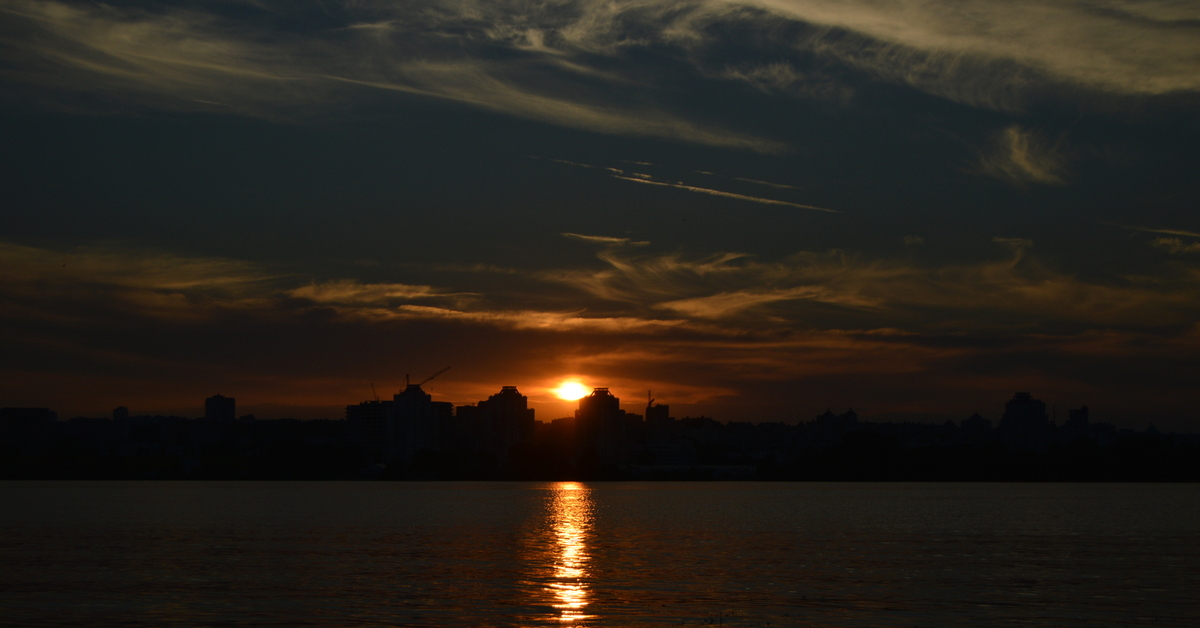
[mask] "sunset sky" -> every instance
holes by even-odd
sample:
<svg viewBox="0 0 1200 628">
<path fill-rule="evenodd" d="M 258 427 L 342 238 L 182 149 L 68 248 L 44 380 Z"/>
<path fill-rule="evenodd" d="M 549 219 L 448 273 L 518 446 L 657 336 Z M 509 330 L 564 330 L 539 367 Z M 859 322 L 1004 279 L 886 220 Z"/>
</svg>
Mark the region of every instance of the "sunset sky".
<svg viewBox="0 0 1200 628">
<path fill-rule="evenodd" d="M 721 420 L 808 420 L 828 407 L 879 420 L 959 420 L 977 411 L 995 421 L 1014 391 L 1028 391 L 1059 411 L 1088 404 L 1094 421 L 1200 432 L 1200 5 L 1192 0 L 544 0 L 227 0 L 167 2 L 0 1 L 0 405 L 52 407 L 63 416 L 102 416 L 121 404 L 135 413 L 200 415 L 204 397 L 220 392 L 257 417 L 340 417 L 345 405 L 385 394 L 451 365 L 425 388 L 438 400 L 468 404 L 516 384 L 546 422 L 573 410 L 550 392 L 566 379 L 611 388 L 629 411 L 641 412 L 649 389 L 678 416 L 706 414 Z"/>
</svg>

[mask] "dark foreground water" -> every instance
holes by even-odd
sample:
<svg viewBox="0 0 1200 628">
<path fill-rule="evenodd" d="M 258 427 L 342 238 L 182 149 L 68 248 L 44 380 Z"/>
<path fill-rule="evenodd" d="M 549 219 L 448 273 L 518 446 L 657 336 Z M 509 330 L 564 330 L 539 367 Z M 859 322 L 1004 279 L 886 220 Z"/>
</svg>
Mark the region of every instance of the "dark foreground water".
<svg viewBox="0 0 1200 628">
<path fill-rule="evenodd" d="M 0 482 L 0 624 L 16 626 L 807 626 L 1200 626 L 1200 485 L 631 483 L 499 483 Z"/>
</svg>

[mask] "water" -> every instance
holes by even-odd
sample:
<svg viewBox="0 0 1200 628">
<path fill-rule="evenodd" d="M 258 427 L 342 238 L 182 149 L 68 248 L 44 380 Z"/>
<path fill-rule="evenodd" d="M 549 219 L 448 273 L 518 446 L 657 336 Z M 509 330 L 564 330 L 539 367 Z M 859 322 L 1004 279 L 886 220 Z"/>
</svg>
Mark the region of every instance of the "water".
<svg viewBox="0 0 1200 628">
<path fill-rule="evenodd" d="M 15 626 L 706 626 L 1200 626 L 1200 485 L 1027 484 L 505 483 L 6 482 L 0 485 L 0 624 Z"/>
</svg>

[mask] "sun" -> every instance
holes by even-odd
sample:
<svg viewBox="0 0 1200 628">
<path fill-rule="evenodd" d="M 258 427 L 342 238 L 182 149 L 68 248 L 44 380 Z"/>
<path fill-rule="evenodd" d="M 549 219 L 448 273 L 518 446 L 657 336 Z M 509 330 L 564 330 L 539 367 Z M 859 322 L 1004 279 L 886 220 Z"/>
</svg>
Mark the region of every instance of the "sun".
<svg viewBox="0 0 1200 628">
<path fill-rule="evenodd" d="M 551 391 L 561 399 L 569 401 L 577 400 L 587 395 L 590 391 L 585 385 L 577 381 L 569 380 L 563 382 L 556 388 Z"/>
</svg>

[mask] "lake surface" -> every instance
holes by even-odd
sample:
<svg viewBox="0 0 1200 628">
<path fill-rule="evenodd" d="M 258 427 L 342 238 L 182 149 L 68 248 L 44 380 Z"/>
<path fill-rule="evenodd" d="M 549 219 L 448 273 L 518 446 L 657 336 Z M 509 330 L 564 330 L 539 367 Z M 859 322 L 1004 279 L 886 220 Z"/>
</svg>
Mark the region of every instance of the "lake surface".
<svg viewBox="0 0 1200 628">
<path fill-rule="evenodd" d="M 1200 626 L 1200 485 L 1052 484 L 657 483 L 1 482 L 0 495 L 0 624 L 15 626 L 772 626 Z"/>
</svg>

